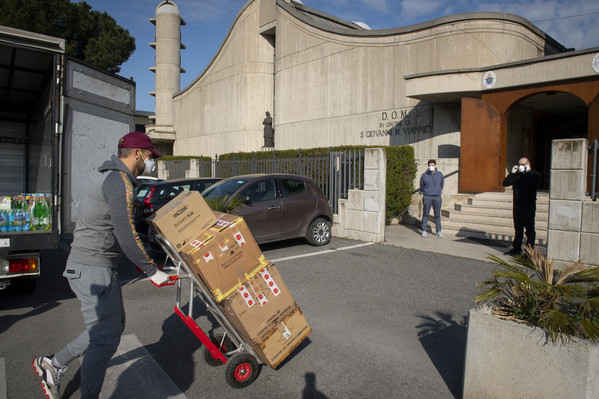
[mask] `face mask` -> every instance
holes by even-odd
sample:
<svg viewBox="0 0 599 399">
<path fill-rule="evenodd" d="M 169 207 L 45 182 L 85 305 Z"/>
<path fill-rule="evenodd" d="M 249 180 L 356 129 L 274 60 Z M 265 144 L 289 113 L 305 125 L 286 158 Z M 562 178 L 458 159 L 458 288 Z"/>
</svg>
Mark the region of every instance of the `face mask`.
<svg viewBox="0 0 599 399">
<path fill-rule="evenodd" d="M 428 171 L 432 173 L 433 172 L 435 171 L 436 167 L 431 165 L 432 166 L 428 166 Z"/>
<path fill-rule="evenodd" d="M 524 165 L 518 165 L 518 172 L 523 173 L 524 173 L 526 169 Z"/>
<path fill-rule="evenodd" d="M 144 161 L 145 167 L 143 172 L 142 175 L 147 176 L 149 176 L 155 171 L 156 167 L 156 162 L 152 159 L 145 159 Z"/>
</svg>

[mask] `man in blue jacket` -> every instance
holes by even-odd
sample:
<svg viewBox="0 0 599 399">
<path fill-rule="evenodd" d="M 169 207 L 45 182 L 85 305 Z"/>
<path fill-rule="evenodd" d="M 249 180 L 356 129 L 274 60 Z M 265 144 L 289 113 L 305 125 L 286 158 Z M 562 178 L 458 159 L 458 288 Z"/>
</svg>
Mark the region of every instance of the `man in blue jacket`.
<svg viewBox="0 0 599 399">
<path fill-rule="evenodd" d="M 47 398 L 60 399 L 59 387 L 60 379 L 70 362 L 83 355 L 80 390 L 82 399 L 98 398 L 103 384 L 108 362 L 117 349 L 125 326 L 125 317 L 120 284 L 116 269 L 123 253 L 135 265 L 144 271 L 156 285 L 162 285 L 168 281 L 168 275 L 159 270 L 147 253 L 134 227 L 135 208 L 134 189 L 137 184 L 136 177 L 156 166 L 152 158 L 160 157 L 146 133 L 132 132 L 119 139 L 118 156 L 112 155 L 111 159 L 98 168 L 99 173 L 93 177 L 90 187 L 80 201 L 71 249 L 63 276 L 67 278 L 71 288 L 79 300 L 86 328 L 81 334 L 55 355 L 40 356 L 33 360 L 34 371 L 42 378 L 41 383 Z"/>
<path fill-rule="evenodd" d="M 437 237 L 443 237 L 441 223 L 441 212 L 442 198 L 441 196 L 444 185 L 444 177 L 442 173 L 436 169 L 436 161 L 432 159 L 428 161 L 428 167 L 426 172 L 421 176 L 420 183 L 420 190 L 423 196 L 422 237 L 426 237 L 427 233 L 427 229 L 428 219 L 431 207 L 432 206 L 434 213 Z"/>
</svg>

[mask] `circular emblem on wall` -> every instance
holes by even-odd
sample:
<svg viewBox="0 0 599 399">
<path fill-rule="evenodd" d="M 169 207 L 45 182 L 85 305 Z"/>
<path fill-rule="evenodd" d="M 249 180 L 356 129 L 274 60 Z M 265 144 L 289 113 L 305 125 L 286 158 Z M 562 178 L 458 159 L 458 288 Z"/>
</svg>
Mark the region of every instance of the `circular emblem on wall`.
<svg viewBox="0 0 599 399">
<path fill-rule="evenodd" d="M 595 55 L 592 61 L 592 66 L 593 70 L 597 73 L 599 73 L 599 53 Z"/>
<path fill-rule="evenodd" d="M 485 88 L 493 88 L 496 82 L 496 76 L 494 72 L 490 71 L 484 74 L 483 79 L 483 84 Z"/>
</svg>

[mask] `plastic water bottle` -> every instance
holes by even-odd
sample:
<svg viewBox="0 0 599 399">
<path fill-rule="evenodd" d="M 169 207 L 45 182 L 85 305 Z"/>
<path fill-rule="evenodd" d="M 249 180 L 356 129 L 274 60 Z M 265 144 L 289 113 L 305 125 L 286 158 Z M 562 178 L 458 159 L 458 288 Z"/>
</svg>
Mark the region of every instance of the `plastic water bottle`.
<svg viewBox="0 0 599 399">
<path fill-rule="evenodd" d="M 45 195 L 41 195 L 39 200 L 40 204 L 40 211 L 39 215 L 40 219 L 40 230 L 48 230 L 50 227 L 51 222 L 50 219 L 51 214 L 50 213 L 50 209 L 47 201 Z"/>
<path fill-rule="evenodd" d="M 0 232 L 7 232 L 9 227 L 9 210 L 1 209 L 0 212 Z"/>
<path fill-rule="evenodd" d="M 31 230 L 39 230 L 40 221 L 39 212 L 39 201 L 37 196 L 32 197 L 32 202 L 30 206 L 31 212 Z"/>
</svg>

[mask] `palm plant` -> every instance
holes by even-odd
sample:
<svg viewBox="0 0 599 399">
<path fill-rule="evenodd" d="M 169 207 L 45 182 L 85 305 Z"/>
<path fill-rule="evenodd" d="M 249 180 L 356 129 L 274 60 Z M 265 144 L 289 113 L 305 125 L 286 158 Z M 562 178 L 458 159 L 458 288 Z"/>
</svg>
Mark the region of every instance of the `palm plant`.
<svg viewBox="0 0 599 399">
<path fill-rule="evenodd" d="M 523 255 L 515 256 L 508 262 L 495 256 L 487 257 L 499 265 L 493 273 L 493 277 L 479 284 L 481 292 L 475 299 L 475 303 L 490 305 L 493 314 L 499 317 L 519 321 L 546 330 L 552 342 L 566 342 L 572 337 L 585 338 L 595 343 L 599 342 L 599 269 L 586 266 L 579 262 L 572 263 L 559 270 L 554 267 L 553 260 L 545 257 L 530 247 L 526 247 Z"/>
<path fill-rule="evenodd" d="M 246 205 L 238 197 L 234 197 L 229 200 L 229 196 L 225 195 L 225 196 L 205 198 L 206 202 L 211 209 L 215 211 L 236 215 L 239 209 Z"/>
</svg>

